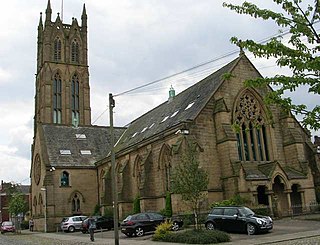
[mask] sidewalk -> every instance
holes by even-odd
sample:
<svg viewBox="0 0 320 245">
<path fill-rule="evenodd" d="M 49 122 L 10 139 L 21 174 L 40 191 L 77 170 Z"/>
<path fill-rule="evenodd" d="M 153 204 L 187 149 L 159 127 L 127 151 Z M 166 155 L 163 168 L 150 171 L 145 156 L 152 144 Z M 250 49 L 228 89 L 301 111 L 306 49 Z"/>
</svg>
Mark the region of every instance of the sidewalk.
<svg viewBox="0 0 320 245">
<path fill-rule="evenodd" d="M 281 242 L 307 238 L 316 237 L 320 237 L 320 228 L 319 230 L 307 231 L 288 234 L 283 235 L 267 236 L 260 235 L 258 236 L 252 236 L 249 238 L 226 243 L 223 243 L 223 245 L 243 245 L 266 244 L 275 244 Z M 89 240 L 89 236 L 81 236 L 69 235 L 65 233 L 46 233 L 23 231 L 24 234 L 28 233 L 37 236 L 52 239 L 57 239 L 63 241 L 67 241 L 80 244 L 95 244 L 114 245 L 115 243 L 114 239 L 108 238 L 102 238 L 97 235 L 96 234 L 94 243 Z M 120 237 L 119 244 L 122 245 L 173 245 L 178 243 L 174 243 L 156 242 L 152 241 L 148 238 L 145 240 L 138 239 L 133 238 L 129 239 L 121 239 Z"/>
</svg>

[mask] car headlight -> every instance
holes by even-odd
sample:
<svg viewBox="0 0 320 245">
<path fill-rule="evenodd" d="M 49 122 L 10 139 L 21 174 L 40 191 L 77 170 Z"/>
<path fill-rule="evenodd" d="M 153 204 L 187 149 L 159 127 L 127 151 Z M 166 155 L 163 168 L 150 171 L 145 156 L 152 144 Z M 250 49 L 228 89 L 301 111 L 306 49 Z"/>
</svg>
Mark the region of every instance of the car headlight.
<svg viewBox="0 0 320 245">
<path fill-rule="evenodd" d="M 259 218 L 256 219 L 256 220 L 258 224 L 261 224 L 259 225 L 263 224 L 263 220 Z"/>
</svg>

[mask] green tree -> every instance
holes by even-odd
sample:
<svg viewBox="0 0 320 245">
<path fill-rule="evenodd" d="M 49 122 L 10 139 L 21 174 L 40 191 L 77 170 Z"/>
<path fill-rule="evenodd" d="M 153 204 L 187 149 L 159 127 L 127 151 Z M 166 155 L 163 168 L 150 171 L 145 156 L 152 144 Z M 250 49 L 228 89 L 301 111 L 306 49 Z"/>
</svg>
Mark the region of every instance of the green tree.
<svg viewBox="0 0 320 245">
<path fill-rule="evenodd" d="M 195 228 L 198 229 L 200 228 L 198 220 L 198 216 L 200 204 L 204 197 L 204 192 L 207 188 L 208 184 L 208 174 L 204 170 L 200 168 L 198 158 L 198 153 L 194 144 L 189 144 L 187 151 L 183 156 L 180 165 L 173 169 L 172 182 L 172 192 L 177 194 L 181 194 L 182 199 L 188 203 L 189 203 L 194 213 L 195 224 Z"/>
<path fill-rule="evenodd" d="M 261 44 L 249 39 L 242 41 L 236 37 L 230 38 L 233 43 L 247 49 L 257 57 L 263 57 L 268 58 L 272 57 L 276 58 L 278 67 L 288 67 L 292 72 L 292 76 L 278 75 L 274 77 L 260 78 L 252 80 L 246 82 L 247 85 L 255 87 L 269 85 L 275 85 L 276 89 L 268 94 L 265 99 L 267 104 L 274 103 L 281 105 L 286 110 L 302 116 L 302 124 L 306 127 L 317 130 L 320 129 L 320 106 L 316 105 L 308 108 L 305 104 L 294 104 L 288 95 L 299 87 L 304 86 L 308 87 L 309 93 L 320 95 L 320 59 L 319 55 L 320 49 L 320 39 L 318 30 L 316 30 L 315 25 L 320 19 L 320 0 L 269 0 L 273 1 L 276 8 L 281 7 L 281 11 L 275 11 L 260 8 L 256 5 L 249 2 L 244 2 L 240 5 L 224 3 L 223 6 L 235 11 L 240 14 L 246 14 L 256 18 L 261 18 L 265 20 L 272 20 L 280 27 L 288 30 L 288 41 L 284 40 L 282 33 L 278 36 L 270 39 L 267 43 Z"/>
<path fill-rule="evenodd" d="M 27 204 L 23 197 L 23 194 L 18 192 L 13 194 L 10 200 L 8 209 L 10 214 L 16 216 L 21 213 L 25 213 L 27 210 Z"/>
</svg>

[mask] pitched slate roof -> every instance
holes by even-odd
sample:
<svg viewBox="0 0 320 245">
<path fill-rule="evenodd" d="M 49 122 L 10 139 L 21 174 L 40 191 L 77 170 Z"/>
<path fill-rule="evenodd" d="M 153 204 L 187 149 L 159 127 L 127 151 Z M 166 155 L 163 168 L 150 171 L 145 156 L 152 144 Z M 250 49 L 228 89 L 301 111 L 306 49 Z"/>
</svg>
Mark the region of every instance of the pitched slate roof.
<svg viewBox="0 0 320 245">
<path fill-rule="evenodd" d="M 152 137 L 169 129 L 182 123 L 194 120 L 222 83 L 224 74 L 230 72 L 241 57 L 237 58 L 220 69 L 174 97 L 172 101 L 167 101 L 133 121 L 131 122 L 126 131 L 119 141 L 116 147 L 116 151 L 118 152 Z"/>
<path fill-rule="evenodd" d="M 81 126 L 77 128 L 65 125 L 47 124 L 43 124 L 42 127 L 44 134 L 44 139 L 49 159 L 51 166 L 68 166 L 83 167 L 94 166 L 94 163 L 106 156 L 111 151 L 110 140 L 110 127 L 92 126 Z M 126 129 L 117 127 L 115 130 L 115 140 L 117 140 Z M 91 154 L 81 154 L 82 150 L 91 152 Z M 65 150 L 64 153 L 68 153 L 68 149 L 72 154 L 61 154 L 61 150 Z"/>
</svg>

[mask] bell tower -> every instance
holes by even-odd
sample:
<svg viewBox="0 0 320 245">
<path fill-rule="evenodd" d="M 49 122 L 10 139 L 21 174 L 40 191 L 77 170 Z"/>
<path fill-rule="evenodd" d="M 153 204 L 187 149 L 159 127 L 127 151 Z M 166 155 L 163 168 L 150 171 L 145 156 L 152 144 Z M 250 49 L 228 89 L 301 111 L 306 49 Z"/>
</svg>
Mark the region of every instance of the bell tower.
<svg viewBox="0 0 320 245">
<path fill-rule="evenodd" d="M 74 126 L 83 125 L 91 125 L 90 90 L 89 81 L 88 58 L 87 29 L 87 17 L 85 3 L 83 7 L 80 26 L 76 18 L 72 18 L 72 24 L 64 24 L 60 18 L 59 12 L 54 22 L 51 20 L 52 16 L 52 12 L 50 0 L 48 0 L 47 7 L 45 13 L 45 20 L 43 24 L 42 13 L 41 13 L 38 27 L 37 54 L 36 92 L 35 97 L 35 112 L 34 125 L 36 129 L 38 123 L 50 123 Z"/>
</svg>

